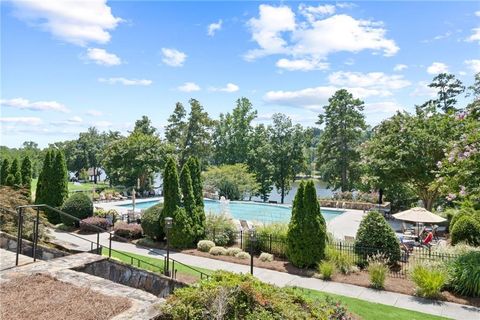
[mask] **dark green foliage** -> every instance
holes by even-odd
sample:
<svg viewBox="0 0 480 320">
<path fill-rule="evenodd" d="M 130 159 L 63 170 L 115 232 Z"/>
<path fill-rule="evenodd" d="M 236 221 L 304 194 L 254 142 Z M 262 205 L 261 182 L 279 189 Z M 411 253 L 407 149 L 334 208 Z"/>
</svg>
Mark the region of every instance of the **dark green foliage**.
<svg viewBox="0 0 480 320">
<path fill-rule="evenodd" d="M 181 202 L 180 190 L 179 181 L 177 170 L 176 162 L 173 157 L 169 157 L 166 162 L 163 178 L 163 184 L 164 204 L 163 217 L 172 216 L 174 211 L 180 206 Z"/>
<path fill-rule="evenodd" d="M 451 234 L 451 241 L 452 245 L 462 242 L 466 243 L 473 246 L 480 246 L 480 222 L 477 215 L 470 215 L 466 214 L 458 219 L 450 230 Z"/>
<path fill-rule="evenodd" d="M 78 192 L 69 197 L 65 202 L 61 208 L 61 212 L 62 211 L 77 218 L 81 220 L 93 216 L 93 204 L 90 198 L 84 193 Z M 80 225 L 77 221 L 64 215 L 61 215 L 61 220 L 65 225 L 69 226 Z"/>
<path fill-rule="evenodd" d="M 114 235 L 115 235 L 122 238 L 131 239 L 137 239 L 142 237 L 142 227 L 138 224 L 128 224 L 124 222 L 119 222 L 115 225 L 114 230 Z M 122 239 L 116 238 L 118 240 L 122 241 Z"/>
<path fill-rule="evenodd" d="M 190 157 L 187 162 L 188 167 L 189 167 L 193 190 L 194 195 L 196 204 L 198 206 L 204 207 L 203 196 L 203 186 L 201 174 L 201 170 L 199 161 L 197 157 Z"/>
<path fill-rule="evenodd" d="M 22 184 L 22 179 L 21 175 L 20 166 L 17 158 L 16 157 L 13 161 L 11 166 L 10 167 L 10 173 L 14 178 L 13 185 L 17 186 L 21 186 Z"/>
<path fill-rule="evenodd" d="M 207 239 L 213 241 L 216 245 L 221 246 L 228 246 L 233 245 L 236 239 L 236 234 L 237 230 L 235 225 L 230 217 L 224 214 L 209 214 L 206 218 L 206 224 L 207 236 L 206 234 Z"/>
<path fill-rule="evenodd" d="M 11 174 L 8 174 L 7 178 L 6 179 L 6 186 L 10 186 L 11 187 L 15 185 L 15 176 Z"/>
<path fill-rule="evenodd" d="M 326 236 L 326 226 L 325 221 L 320 211 L 320 207 L 317 199 L 315 187 L 313 181 L 306 182 L 302 181 L 295 197 L 292 210 L 292 215 L 287 236 L 287 255 L 289 260 L 295 265 L 299 267 L 306 267 L 313 266 L 323 259 L 325 254 Z"/>
<path fill-rule="evenodd" d="M 21 168 L 22 182 L 24 187 L 28 188 L 29 191 L 31 187 L 32 173 L 32 165 L 30 159 L 27 154 L 23 160 L 22 161 Z"/>
<path fill-rule="evenodd" d="M 161 220 L 162 216 L 163 207 L 163 203 L 160 203 L 151 207 L 144 211 L 141 221 L 141 225 L 143 230 L 143 234 L 154 240 L 163 240 L 164 234 L 162 227 L 163 224 Z"/>
<path fill-rule="evenodd" d="M 364 103 L 359 99 L 355 99 L 352 94 L 345 89 L 340 89 L 328 100 L 329 104 L 324 107 L 326 113 L 319 115 L 319 119 L 318 124 L 325 123 L 325 129 L 320 138 L 318 149 L 317 168 L 322 176 L 322 180 L 327 182 L 328 186 L 334 189 L 340 188 L 343 191 L 351 191 L 360 182 L 360 156 L 358 148 L 362 140 L 362 136 L 366 126 L 363 113 Z"/>
<path fill-rule="evenodd" d="M 476 214 L 476 212 L 472 206 L 465 206 L 458 210 L 454 210 L 455 214 L 451 214 L 451 218 L 449 226 L 449 231 L 453 230 L 453 228 L 456 222 L 460 220 L 461 217 L 468 216 L 478 215 L 479 218 L 480 216 L 480 212 Z"/>
<path fill-rule="evenodd" d="M 0 174 L 0 185 L 6 185 L 7 183 L 7 178 L 10 171 L 10 164 L 9 160 L 5 158 L 2 163 Z"/>
<path fill-rule="evenodd" d="M 310 320 L 315 319 L 342 319 L 347 320 L 351 319 L 343 306 L 336 306 L 335 302 L 327 299 L 314 300 L 306 297 L 299 291 L 289 288 L 280 288 L 262 282 L 250 275 L 238 275 L 223 271 L 214 273 L 208 280 L 202 281 L 197 285 L 175 290 L 174 294 L 168 297 L 167 302 L 161 306 L 162 315 L 159 320 L 190 319 L 215 319 L 234 320 L 239 319 L 254 320 L 283 319 L 287 320 L 300 319 Z"/>
<path fill-rule="evenodd" d="M 173 228 L 170 230 L 169 239 L 171 245 L 176 248 L 187 248 L 195 246 L 196 234 L 192 227 L 192 221 L 186 212 L 185 208 L 178 208 L 172 213 L 173 223 Z"/>
<path fill-rule="evenodd" d="M 362 220 L 356 235 L 355 248 L 355 252 L 365 258 L 380 254 L 392 264 L 400 259 L 400 245 L 394 231 L 380 213 L 376 211 L 370 211 Z"/>
<path fill-rule="evenodd" d="M 450 286 L 458 293 L 465 296 L 476 297 L 480 297 L 480 251 L 471 251 L 461 255 L 453 261 L 449 267 Z"/>
<path fill-rule="evenodd" d="M 48 150 L 45 157 L 43 167 L 40 173 L 36 191 L 35 202 L 37 204 L 45 204 L 54 207 L 58 207 L 62 205 L 65 198 L 68 193 L 68 188 L 66 194 L 65 194 L 64 190 L 59 190 L 54 187 L 59 185 L 56 175 L 55 165 L 56 159 L 56 153 L 52 150 Z M 57 224 L 61 222 L 60 216 L 56 212 L 47 209 L 45 211 L 48 221 L 53 224 Z M 61 191 L 61 195 L 55 193 Z"/>
<path fill-rule="evenodd" d="M 193 214 L 196 204 L 193 192 L 192 181 L 188 165 L 185 164 L 181 170 L 180 179 L 180 186 L 182 193 L 182 203 L 188 215 L 194 220 Z"/>
<path fill-rule="evenodd" d="M 166 217 L 173 217 L 173 227 L 170 231 L 169 239 L 173 247 L 182 248 L 190 247 L 195 245 L 196 235 L 191 218 L 185 209 L 181 207 L 181 201 L 179 181 L 177 171 L 176 162 L 171 156 L 167 160 L 163 177 L 164 199 L 164 208 L 162 212 L 162 217 L 160 222 L 163 230 L 165 216 Z M 189 174 L 185 175 L 185 179 L 190 181 L 190 186 L 189 190 L 191 199 L 193 202 L 193 193 L 191 185 L 191 180 Z"/>
</svg>

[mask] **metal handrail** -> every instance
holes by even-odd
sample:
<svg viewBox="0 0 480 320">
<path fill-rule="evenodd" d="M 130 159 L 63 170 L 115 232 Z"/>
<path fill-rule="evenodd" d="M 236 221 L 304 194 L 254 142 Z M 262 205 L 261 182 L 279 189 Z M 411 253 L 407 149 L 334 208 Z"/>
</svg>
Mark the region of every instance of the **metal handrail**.
<svg viewBox="0 0 480 320">
<path fill-rule="evenodd" d="M 3 209 L 16 214 L 18 213 L 18 217 L 19 221 L 18 226 L 19 231 L 17 235 L 17 250 L 16 265 L 18 265 L 18 257 L 21 252 L 21 248 L 23 225 L 23 209 L 28 208 L 37 208 L 37 214 L 35 226 L 36 230 L 34 237 L 34 249 L 33 251 L 34 261 L 37 259 L 35 253 L 38 240 L 39 211 L 41 208 L 48 209 L 70 218 L 81 223 L 81 219 L 64 212 L 58 209 L 45 204 L 37 204 L 35 205 L 25 205 L 16 207 L 17 212 L 1 207 Z M 125 242 L 129 242 L 129 240 L 102 228 L 88 223 L 82 222 L 97 231 L 97 242 L 84 238 L 70 232 L 67 233 L 81 239 L 97 245 L 97 251 L 104 246 L 99 244 L 99 233 L 109 233 L 109 258 L 111 258 L 111 251 L 116 252 L 130 258 L 131 261 L 136 260 L 142 263 L 162 270 L 166 274 L 165 265 L 161 268 L 151 263 L 118 250 L 112 249 L 112 236 Z M 199 273 L 202 280 L 204 276 L 208 279 L 209 275 L 188 265 L 169 257 L 169 259 L 172 263 L 172 278 L 176 277 L 176 270 L 173 269 L 175 263 L 179 264 L 195 272 Z M 151 248 L 135 244 L 135 245 L 148 250 L 151 250 Z"/>
</svg>

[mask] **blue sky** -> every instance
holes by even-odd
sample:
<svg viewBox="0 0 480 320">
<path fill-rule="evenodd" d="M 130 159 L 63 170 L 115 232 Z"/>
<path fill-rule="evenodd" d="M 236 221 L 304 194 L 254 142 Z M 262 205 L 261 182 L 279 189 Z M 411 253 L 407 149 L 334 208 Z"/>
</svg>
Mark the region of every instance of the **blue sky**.
<svg viewBox="0 0 480 320">
<path fill-rule="evenodd" d="M 430 98 L 433 93 L 426 86 L 436 73 L 447 71 L 455 74 L 467 84 L 472 84 L 474 72 L 480 72 L 480 7 L 477 2 L 379 2 L 174 2 L 147 1 L 141 2 L 92 0 L 80 2 L 64 0 L 36 1 L 1 1 L 1 145 L 15 147 L 27 140 L 33 140 L 44 146 L 51 142 L 74 138 L 89 126 L 96 126 L 101 130 L 119 130 L 126 133 L 138 118 L 146 114 L 161 131 L 176 101 L 186 104 L 191 97 L 198 99 L 213 118 L 233 108 L 237 98 L 244 96 L 251 100 L 258 111 L 258 122 L 268 122 L 274 112 L 283 112 L 302 125 L 313 125 L 329 97 L 337 89 L 346 88 L 364 100 L 367 122 L 373 125 L 390 116 L 397 110 L 409 110 Z"/>
</svg>

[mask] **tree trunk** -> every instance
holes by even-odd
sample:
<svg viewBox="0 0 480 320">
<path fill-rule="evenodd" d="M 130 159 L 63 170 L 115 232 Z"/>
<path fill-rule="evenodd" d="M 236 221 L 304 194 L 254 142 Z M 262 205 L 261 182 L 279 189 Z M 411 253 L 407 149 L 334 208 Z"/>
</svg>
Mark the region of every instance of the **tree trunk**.
<svg viewBox="0 0 480 320">
<path fill-rule="evenodd" d="M 97 168 L 95 167 L 93 167 L 94 180 L 94 184 L 97 184 Z"/>
</svg>

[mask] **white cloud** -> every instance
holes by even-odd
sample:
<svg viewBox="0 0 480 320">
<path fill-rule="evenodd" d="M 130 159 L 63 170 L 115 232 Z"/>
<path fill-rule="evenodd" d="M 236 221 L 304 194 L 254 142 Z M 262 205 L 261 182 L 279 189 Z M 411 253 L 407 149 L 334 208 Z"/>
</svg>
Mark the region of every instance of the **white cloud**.
<svg viewBox="0 0 480 320">
<path fill-rule="evenodd" d="M 163 48 L 161 49 L 163 57 L 162 61 L 166 64 L 173 67 L 181 67 L 185 61 L 187 57 L 188 56 L 184 53 L 175 49 L 169 48 Z"/>
<path fill-rule="evenodd" d="M 148 86 L 152 84 L 153 82 L 152 80 L 142 79 L 129 79 L 121 77 L 113 77 L 109 78 L 99 78 L 98 81 L 104 83 L 110 84 L 112 85 L 116 84 L 120 84 L 128 86 Z"/>
<path fill-rule="evenodd" d="M 397 72 L 403 71 L 404 70 L 408 68 L 408 66 L 404 64 L 398 64 L 394 66 L 393 70 Z"/>
<path fill-rule="evenodd" d="M 192 92 L 199 91 L 201 90 L 200 86 L 193 82 L 185 82 L 184 84 L 176 88 L 180 91 L 185 92 Z"/>
<path fill-rule="evenodd" d="M 467 72 L 463 71 L 459 71 L 458 73 L 460 74 L 458 75 L 465 76 L 467 75 Z"/>
<path fill-rule="evenodd" d="M 277 68 L 285 69 L 289 71 L 303 71 L 320 70 L 324 70 L 330 68 L 328 63 L 313 59 L 312 60 L 308 59 L 300 59 L 292 60 L 283 58 L 278 60 L 276 64 Z"/>
<path fill-rule="evenodd" d="M 342 88 L 335 86 L 318 86 L 320 87 L 307 88 L 295 91 L 269 91 L 264 95 L 263 99 L 267 102 L 282 105 L 305 108 L 313 110 L 318 110 L 328 103 L 328 99 L 338 90 Z M 391 93 L 385 90 L 357 87 L 350 88 L 345 88 L 352 93 L 354 97 L 363 99 L 368 97 L 377 96 L 383 97 L 392 95 Z"/>
<path fill-rule="evenodd" d="M 434 98 L 437 94 L 437 92 L 435 88 L 433 88 L 429 87 L 429 83 L 425 81 L 421 81 L 417 83 L 417 84 L 414 91 L 409 95 L 413 96 L 417 96 Z"/>
<path fill-rule="evenodd" d="M 260 49 L 250 50 L 245 57 L 248 60 L 252 60 L 258 57 L 265 56 L 271 54 L 286 53 L 287 49 L 286 48 L 287 42 L 282 38 L 281 33 L 294 30 L 296 26 L 295 19 L 295 15 L 289 7 L 285 6 L 276 7 L 263 4 L 259 6 L 259 18 L 252 18 L 247 22 L 252 34 L 252 38 L 260 47 Z"/>
<path fill-rule="evenodd" d="M 368 73 L 352 72 L 348 72 L 341 71 L 330 74 L 328 78 L 330 83 L 337 86 L 346 87 L 356 87 L 354 86 L 363 87 L 376 88 L 381 90 L 400 89 L 410 85 L 411 83 L 403 78 L 403 75 L 387 75 L 382 72 L 372 72 Z"/>
<path fill-rule="evenodd" d="M 479 41 L 480 44 L 480 28 L 473 28 L 472 30 L 472 34 L 466 39 L 468 42 L 472 42 Z"/>
<path fill-rule="evenodd" d="M 228 92 L 229 93 L 235 92 L 239 90 L 239 86 L 235 84 L 231 83 L 227 83 L 225 87 L 219 87 L 221 88 L 214 87 L 210 87 L 209 90 L 212 91 Z"/>
<path fill-rule="evenodd" d="M 211 23 L 208 27 L 207 30 L 207 34 L 212 37 L 215 35 L 216 31 L 217 31 L 221 30 L 222 26 L 222 20 L 219 20 L 219 21 L 215 23 Z"/>
<path fill-rule="evenodd" d="M 77 125 L 81 124 L 83 121 L 83 119 L 82 118 L 78 116 L 75 116 L 66 120 L 58 121 L 52 121 L 51 124 L 58 125 L 67 125 L 65 126 Z"/>
<path fill-rule="evenodd" d="M 338 14 L 322 19 L 310 12 L 316 8 L 317 12 L 332 13 L 333 10 L 326 6 L 312 7 L 301 6 L 301 13 L 309 13 L 307 19 L 297 19 L 291 8 L 287 6 L 273 6 L 262 4 L 259 8 L 259 17 L 250 19 L 247 23 L 249 27 L 254 41 L 258 44 L 259 48 L 248 51 L 245 55 L 245 59 L 252 60 L 264 56 L 275 54 L 282 54 L 291 56 L 296 60 L 319 60 L 326 59 L 329 54 L 342 51 L 357 52 L 368 49 L 376 52 L 381 51 L 386 56 L 391 56 L 397 53 L 399 49 L 394 41 L 386 38 L 386 31 L 383 27 L 383 23 L 370 20 L 357 20 L 347 14 Z"/>
<path fill-rule="evenodd" d="M 446 64 L 439 62 L 434 62 L 427 68 L 427 72 L 430 74 L 436 75 L 442 73 L 447 73 L 448 71 L 448 67 Z"/>
<path fill-rule="evenodd" d="M 36 117 L 0 117 L 0 123 L 5 123 L 9 124 L 9 123 L 26 125 L 35 126 L 42 124 L 42 120 L 40 118 Z"/>
<path fill-rule="evenodd" d="M 465 60 L 464 63 L 475 73 L 476 73 L 480 72 L 480 60 L 478 59 L 473 59 L 469 60 Z"/>
<path fill-rule="evenodd" d="M 105 49 L 95 48 L 88 48 L 87 51 L 86 58 L 100 65 L 109 66 L 120 65 L 122 62 L 120 58 L 116 55 L 112 53 L 107 52 Z"/>
<path fill-rule="evenodd" d="M 477 11 L 473 14 L 475 14 L 475 16 L 480 17 L 480 11 Z"/>
<path fill-rule="evenodd" d="M 66 112 L 70 111 L 62 104 L 55 101 L 38 101 L 34 102 L 27 99 L 21 98 L 15 98 L 13 99 L 4 99 L 0 100 L 0 105 L 13 108 L 30 110 L 35 111 L 51 111 Z"/>
<path fill-rule="evenodd" d="M 86 1 L 78 0 L 71 0 L 67 1 L 61 0 L 33 1 L 14 0 L 15 14 L 18 18 L 30 24 L 50 33 L 55 37 L 64 41 L 78 45 L 84 46 L 91 42 L 102 43 L 108 43 L 111 37 L 110 32 L 115 29 L 122 19 L 114 16 L 111 11 L 105 0 L 90 0 Z"/>
<path fill-rule="evenodd" d="M 313 6 L 307 6 L 301 3 L 298 9 L 301 15 L 302 14 L 309 22 L 313 22 L 320 17 L 328 15 L 331 15 L 335 13 L 336 9 L 334 5 L 327 4 L 325 5 L 319 5 L 315 7 Z"/>
<path fill-rule="evenodd" d="M 84 113 L 87 115 L 96 117 L 98 116 L 102 116 L 103 114 L 103 112 L 98 110 L 90 109 L 92 110 L 88 110 Z"/>
</svg>

